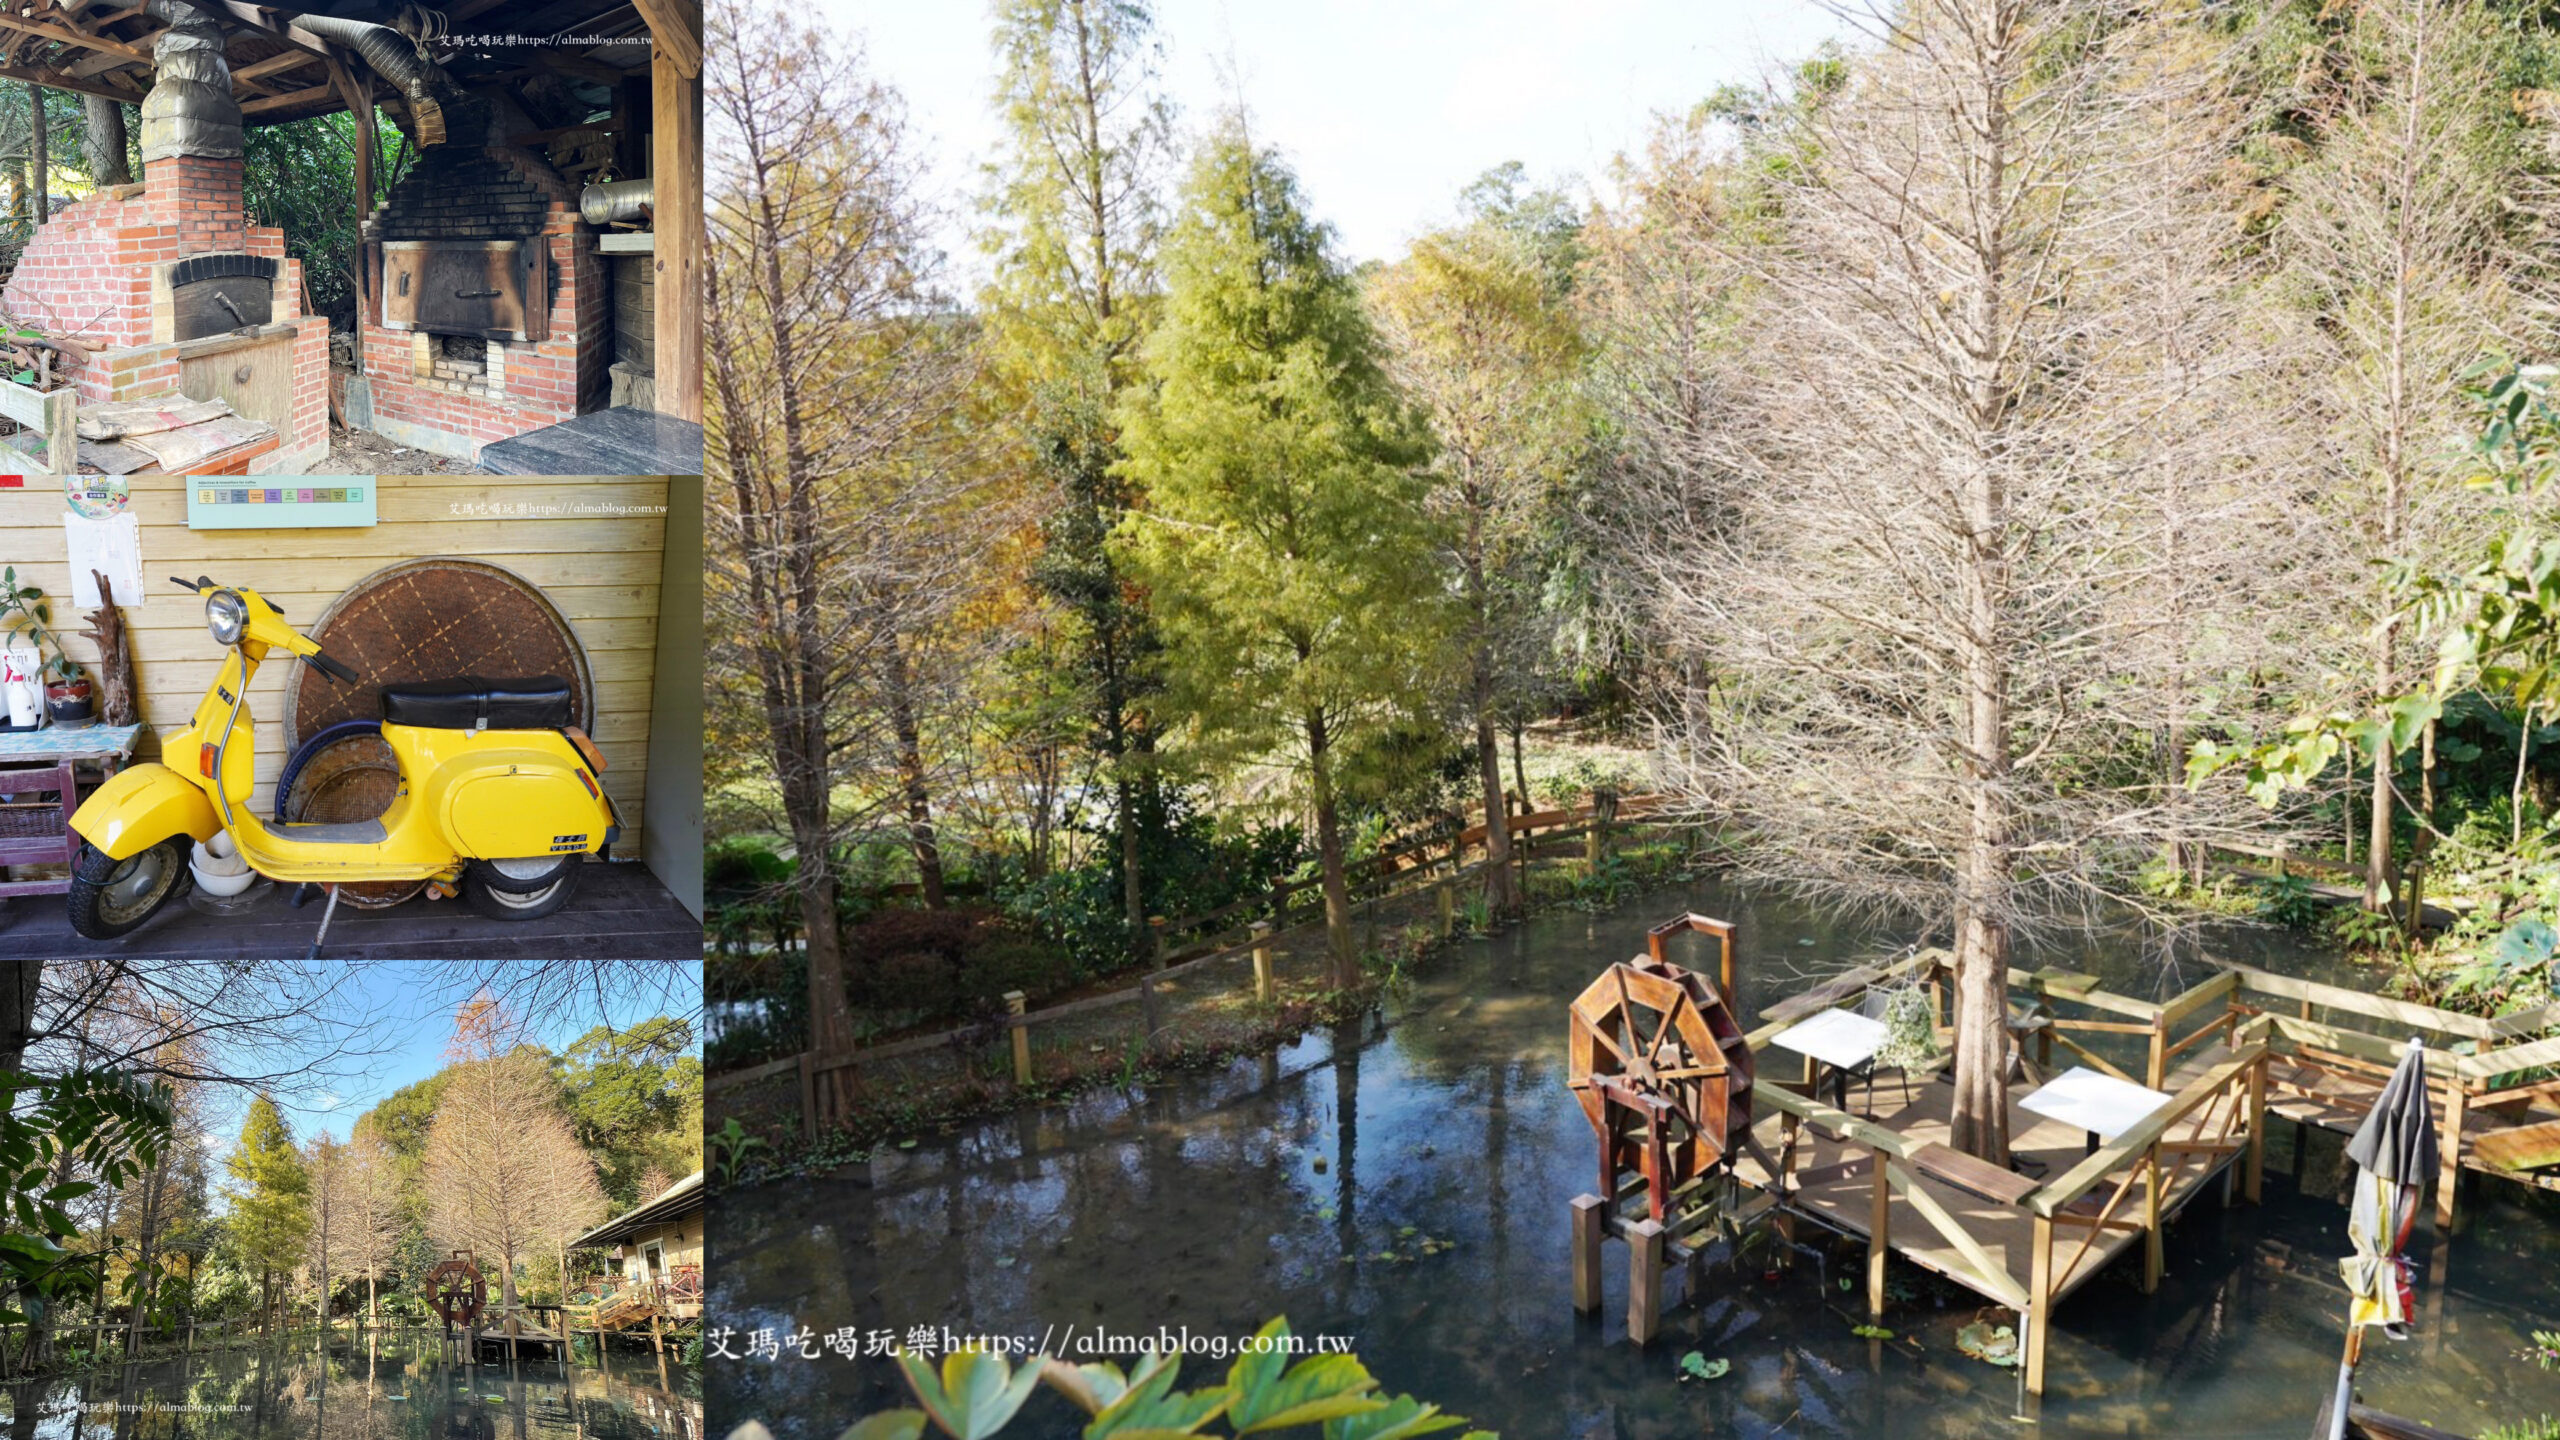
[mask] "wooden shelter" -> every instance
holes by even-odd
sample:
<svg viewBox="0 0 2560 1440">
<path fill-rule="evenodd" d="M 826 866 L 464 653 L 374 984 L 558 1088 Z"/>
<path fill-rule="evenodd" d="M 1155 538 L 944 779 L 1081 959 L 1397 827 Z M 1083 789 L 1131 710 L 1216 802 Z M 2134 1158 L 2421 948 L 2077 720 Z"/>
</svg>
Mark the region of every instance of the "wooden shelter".
<svg viewBox="0 0 2560 1440">
<path fill-rule="evenodd" d="M 649 257 L 648 313 L 616 316 L 630 333 L 653 335 L 655 380 L 648 402 L 659 414 L 700 421 L 701 105 L 702 14 L 699 0 L 458 0 L 442 6 L 359 0 L 268 7 L 234 0 L 160 0 L 211 16 L 222 32 L 231 90 L 243 126 L 256 127 L 350 110 L 360 132 L 354 160 L 360 208 L 370 209 L 376 116 L 388 117 L 421 153 L 445 140 L 437 95 L 501 96 L 504 133 L 490 138 L 505 148 L 540 154 L 571 183 L 604 175 L 651 182 L 659 196 L 646 235 L 625 234 L 616 255 Z M 153 88 L 155 43 L 170 27 L 165 10 L 143 0 L 35 0 L 0 11 L 0 76 L 52 90 L 140 105 Z M 558 397 L 543 385 L 540 316 L 514 332 L 524 351 L 510 373 L 492 364 L 475 395 L 496 393 L 512 379 L 516 399 L 533 406 Z M 383 246 L 356 260 L 359 311 L 378 327 L 358 344 L 384 349 L 386 323 Z M 603 364 L 583 362 L 567 383 L 572 414 L 594 404 Z M 604 314 L 605 297 L 562 298 L 573 315 Z M 505 428 L 444 424 L 474 445 Z M 427 65 L 435 86 L 389 73 Z M 37 148 L 34 190 L 43 209 L 43 150 Z M 358 376 L 383 373 L 384 355 L 368 366 L 359 354 Z M 430 357 L 420 356 L 418 379 L 436 385 Z"/>
<path fill-rule="evenodd" d="M 569 1242 L 572 1249 L 610 1248 L 617 1270 L 572 1296 L 564 1312 L 564 1329 L 604 1333 L 645 1328 L 662 1351 L 666 1323 L 699 1319 L 703 1312 L 702 1258 L 705 1232 L 704 1173 L 697 1171 L 649 1199 Z"/>
</svg>

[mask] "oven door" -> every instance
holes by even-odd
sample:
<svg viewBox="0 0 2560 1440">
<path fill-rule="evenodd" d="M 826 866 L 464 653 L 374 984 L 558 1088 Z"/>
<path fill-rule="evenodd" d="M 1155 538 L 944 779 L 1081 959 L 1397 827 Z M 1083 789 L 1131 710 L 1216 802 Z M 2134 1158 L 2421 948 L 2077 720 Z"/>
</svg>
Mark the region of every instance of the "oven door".
<svg viewBox="0 0 2560 1440">
<path fill-rule="evenodd" d="M 514 241 L 391 241 L 383 243 L 382 322 L 388 329 L 469 335 L 501 341 L 546 340 L 548 287 L 542 243 Z"/>
</svg>

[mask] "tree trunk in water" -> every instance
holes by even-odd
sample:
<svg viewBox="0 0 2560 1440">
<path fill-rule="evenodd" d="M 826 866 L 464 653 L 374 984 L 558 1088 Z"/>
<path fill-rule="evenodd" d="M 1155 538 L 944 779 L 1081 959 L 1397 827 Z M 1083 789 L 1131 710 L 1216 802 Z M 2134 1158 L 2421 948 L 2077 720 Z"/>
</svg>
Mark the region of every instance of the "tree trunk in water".
<svg viewBox="0 0 2560 1440">
<path fill-rule="evenodd" d="M 1351 909 L 1336 800 L 1332 787 L 1327 726 L 1322 714 L 1311 711 L 1304 721 L 1307 733 L 1328 946 L 1336 988 L 1344 990 L 1356 989 L 1361 981 L 1359 959 L 1353 947 Z"/>
<path fill-rule="evenodd" d="M 102 187 L 131 184 L 127 146 L 127 130 L 123 104 L 99 95 L 83 95 L 87 134 L 86 151 L 93 186 Z"/>
<path fill-rule="evenodd" d="M 929 910 L 947 907 L 943 869 L 936 838 L 920 740 L 920 726 L 914 701 L 912 677 L 899 642 L 893 638 L 889 644 L 886 695 L 897 748 L 897 763 L 907 812 L 910 844 L 918 868 L 923 903 Z"/>
<path fill-rule="evenodd" d="M 808 970 L 810 1047 L 821 1058 L 845 1055 L 854 1045 L 847 1000 L 842 938 L 838 922 L 836 882 L 830 867 L 822 864 L 814 877 L 805 873 L 799 886 Z M 845 1112 L 852 1102 L 850 1067 L 841 1067 L 819 1077 L 820 1124 Z M 823 846 L 827 838 L 822 834 L 800 839 L 804 868 L 810 842 Z"/>
<path fill-rule="evenodd" d="M 1511 865 L 1513 848 L 1510 839 L 1500 773 L 1499 745 L 1490 713 L 1479 703 L 1476 740 L 1487 827 L 1484 891 L 1489 914 L 1498 919 L 1517 916 L 1522 909 Z"/>
</svg>

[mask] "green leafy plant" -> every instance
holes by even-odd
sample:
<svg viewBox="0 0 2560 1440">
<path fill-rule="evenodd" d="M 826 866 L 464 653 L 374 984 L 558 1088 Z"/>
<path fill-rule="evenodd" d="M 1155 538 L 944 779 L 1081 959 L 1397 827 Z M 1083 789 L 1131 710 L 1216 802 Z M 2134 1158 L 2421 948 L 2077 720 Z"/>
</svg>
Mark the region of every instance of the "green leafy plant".
<svg viewBox="0 0 2560 1440">
<path fill-rule="evenodd" d="M 747 1132 L 737 1119 L 729 1118 L 722 1129 L 707 1136 L 713 1167 L 723 1185 L 732 1182 L 749 1155 L 759 1150 L 771 1150 L 768 1142 Z"/>
<path fill-rule="evenodd" d="M 897 1362 L 919 1406 L 865 1417 L 844 1433 L 840 1440 L 920 1440 L 931 1430 L 958 1440 L 984 1440 L 1010 1426 L 1043 1383 L 1091 1418 L 1080 1432 L 1089 1440 L 1148 1440 L 1152 1437 L 1246 1435 L 1320 1426 L 1324 1440 L 1400 1440 L 1462 1428 L 1465 1422 L 1409 1395 L 1378 1396 L 1378 1383 L 1355 1357 L 1343 1353 L 1292 1360 L 1285 1317 L 1262 1326 L 1255 1346 L 1231 1364 L 1222 1385 L 1177 1392 L 1180 1359 L 1149 1351 L 1128 1370 L 1109 1362 L 1073 1366 L 1037 1356 L 1016 1370 L 1003 1356 L 981 1351 L 954 1351 L 936 1368 L 920 1357 L 901 1351 Z M 1489 1432 L 1469 1431 L 1459 1440 L 1499 1440 Z M 741 1425 L 730 1440 L 755 1433 Z M 1205 1428 L 1223 1420 L 1223 1432 Z"/>
<path fill-rule="evenodd" d="M 173 1117 L 167 1088 L 112 1071 L 76 1071 L 53 1080 L 0 1071 L 0 1205 L 0 1324 L 24 1324 L 69 1297 L 99 1295 L 114 1246 L 67 1250 L 80 1229 L 63 1206 L 101 1187 L 121 1188 L 148 1169 L 171 1139 Z M 70 1166 L 95 1178 L 56 1183 L 56 1166 L 67 1157 Z M 147 1279 L 128 1293 L 143 1296 L 151 1282 Z"/>
<path fill-rule="evenodd" d="M 2332 932 L 2340 942 L 2352 950 L 2382 952 L 2396 949 L 2404 939 L 2398 924 L 2391 916 L 2355 907 L 2341 907 L 2330 922 Z"/>
<path fill-rule="evenodd" d="M 50 648 L 50 656 L 42 661 L 42 674 L 49 682 L 68 683 L 81 678 L 81 668 L 68 657 L 58 633 L 50 628 L 50 605 L 41 589 L 32 585 L 21 586 L 16 580 L 14 565 L 0 568 L 0 631 L 12 639 L 24 637 L 43 655 Z"/>
<path fill-rule="evenodd" d="M 1885 992 L 1883 1021 L 1887 1032 L 1875 1055 L 1876 1064 L 1887 1068 L 1916 1070 L 1935 1065 L 1941 1051 L 1936 1028 L 1935 1004 L 1925 986 L 1914 985 L 1894 988 Z"/>
<path fill-rule="evenodd" d="M 2261 918 L 2290 929 L 2309 929 L 2317 922 L 2323 908 L 2312 882 L 2302 876 L 2288 874 L 2259 879 L 2255 884 L 2259 899 L 2258 912 Z"/>
<path fill-rule="evenodd" d="M 1723 1358 L 1707 1359 L 1702 1352 L 1693 1350 L 1684 1354 L 1679 1362 L 1683 1383 L 1691 1379 L 1710 1381 L 1721 1378 L 1730 1372 L 1731 1365 L 1729 1360 Z"/>
<path fill-rule="evenodd" d="M 2560 1418 L 2544 1415 L 2534 1419 L 2490 1426 L 2481 1432 L 2479 1440 L 2560 1440 Z"/>
</svg>

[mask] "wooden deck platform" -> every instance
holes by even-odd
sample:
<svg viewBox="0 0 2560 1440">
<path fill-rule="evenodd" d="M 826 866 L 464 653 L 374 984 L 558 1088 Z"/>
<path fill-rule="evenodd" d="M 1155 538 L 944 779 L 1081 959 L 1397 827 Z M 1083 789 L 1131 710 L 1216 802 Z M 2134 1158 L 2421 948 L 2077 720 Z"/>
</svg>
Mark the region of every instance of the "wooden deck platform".
<svg viewBox="0 0 2560 1440">
<path fill-rule="evenodd" d="M 1796 1212 L 1842 1234 L 1866 1241 L 1872 1236 L 1873 1160 L 1867 1147 L 1805 1126 L 1797 1141 L 1791 1205 Z M 2035 1215 L 2015 1200 L 1999 1200 L 1923 1174 L 1914 1184 L 1960 1225 L 2022 1295 L 2031 1292 Z M 2087 1132 L 2020 1109 L 2015 1102 L 2036 1088 L 2024 1081 L 2011 1086 L 2010 1149 L 2024 1189 L 2031 1190 L 2081 1164 L 2089 1154 Z M 1906 1085 L 1886 1071 L 1872 1090 L 1872 1119 L 1915 1146 L 1948 1144 L 1953 1088 L 1943 1079 L 1922 1076 Z M 1934 1227 L 1906 1191 L 1892 1196 L 1886 1232 L 1892 1254 L 1972 1288 L 1998 1304 L 2013 1301 L 1978 1284 L 1975 1268 L 1953 1242 Z M 2188 1155 L 2162 1165 L 2162 1215 L 2173 1216 L 2233 1167 L 2234 1153 Z M 2061 1300 L 2125 1252 L 2141 1246 L 2147 1232 L 2137 1224 L 2090 1229 L 2090 1255 L 2055 1286 L 2053 1299 Z M 2199 1049 L 2170 1075 L 2165 1088 L 2175 1094 L 2235 1056 L 2218 1044 Z M 1784 1116 L 1772 1113 L 1759 1117 L 1752 1134 L 1773 1158 L 1782 1152 Z M 1734 1165 L 1736 1177 L 1755 1190 L 1775 1191 L 1774 1178 L 1747 1151 Z M 2183 1118 L 2164 1133 L 2171 1143 L 2199 1138 L 2211 1117 L 2201 1111 Z M 1869 1097 L 1863 1086 L 1850 1091 L 1851 1112 L 1866 1117 Z M 2092 1195 L 2074 1208 L 2077 1213 L 2095 1214 Z"/>
<path fill-rule="evenodd" d="M 2457 1142 L 2460 1167 L 2543 1189 L 2560 1191 L 2560 1172 L 2545 1167 L 2560 1165 L 2560 1104 L 2540 1094 L 2486 1106 L 2467 1106 Z M 2279 1062 L 2270 1065 L 2268 1110 L 2284 1118 L 2339 1134 L 2353 1134 L 2378 1097 L 2382 1084 L 2329 1069 Z M 2438 1116 L 2443 1114 L 2445 1096 L 2435 1096 Z"/>
</svg>

